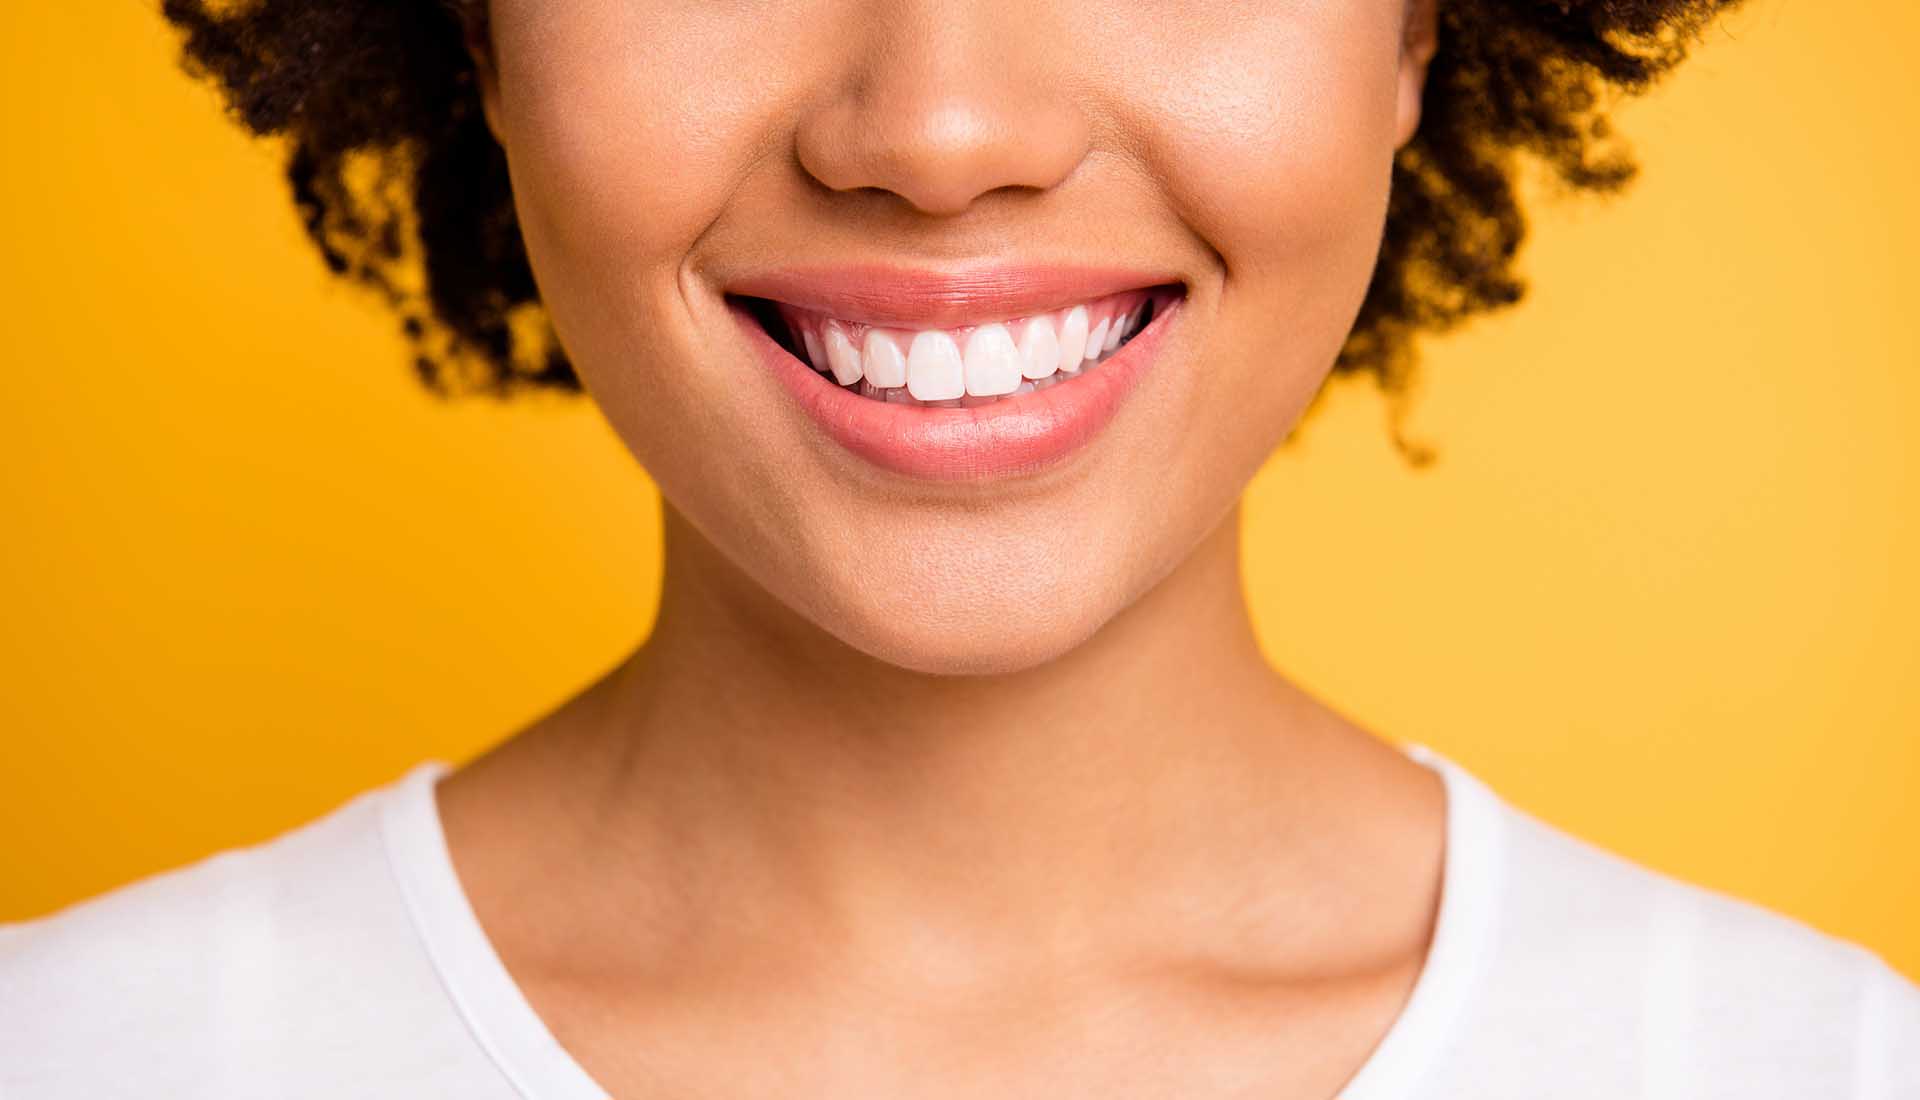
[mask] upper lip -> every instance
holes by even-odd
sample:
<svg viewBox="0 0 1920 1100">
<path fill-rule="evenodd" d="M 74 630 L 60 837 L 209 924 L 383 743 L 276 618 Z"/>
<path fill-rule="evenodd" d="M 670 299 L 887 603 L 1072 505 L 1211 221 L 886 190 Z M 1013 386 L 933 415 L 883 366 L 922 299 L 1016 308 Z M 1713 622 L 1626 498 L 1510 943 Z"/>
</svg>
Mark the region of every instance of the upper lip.
<svg viewBox="0 0 1920 1100">
<path fill-rule="evenodd" d="M 739 278 L 726 285 L 727 293 L 769 299 L 847 321 L 873 325 L 919 328 L 951 327 L 1020 317 L 1069 306 L 1123 291 L 1184 282 L 1169 271 L 1137 268 L 1076 266 L 1065 264 L 950 266 L 936 270 L 884 264 L 785 267 Z"/>
</svg>

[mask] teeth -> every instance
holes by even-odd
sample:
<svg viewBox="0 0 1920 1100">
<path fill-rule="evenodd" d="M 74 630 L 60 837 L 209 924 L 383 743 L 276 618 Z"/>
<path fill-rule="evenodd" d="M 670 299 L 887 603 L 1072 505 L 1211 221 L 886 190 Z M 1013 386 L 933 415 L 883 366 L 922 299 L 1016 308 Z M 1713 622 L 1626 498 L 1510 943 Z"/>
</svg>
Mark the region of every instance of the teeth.
<svg viewBox="0 0 1920 1100">
<path fill-rule="evenodd" d="M 1111 323 L 1110 319 L 1102 317 L 1093 327 L 1088 336 L 1084 354 L 1084 358 L 1089 360 L 1097 358 L 1105 349 L 1105 343 Z"/>
<path fill-rule="evenodd" d="M 845 387 L 862 380 L 862 363 L 860 354 L 838 322 L 828 321 L 825 330 L 825 343 L 828 363 L 837 382 Z"/>
<path fill-rule="evenodd" d="M 862 351 L 862 361 L 867 379 L 876 387 L 889 388 L 905 387 L 908 379 L 907 364 L 899 343 L 893 336 L 878 328 L 872 328 L 867 331 Z"/>
<path fill-rule="evenodd" d="M 996 323 L 979 326 L 968 336 L 964 358 L 965 389 L 970 396 L 995 396 L 1010 393 L 1022 382 L 1022 358 L 1006 326 Z"/>
<path fill-rule="evenodd" d="M 783 305 L 778 307 L 813 367 L 855 393 L 878 401 L 946 407 L 972 407 L 991 403 L 1007 396 L 1035 392 L 1072 377 L 1110 356 L 1133 332 L 1137 319 L 1145 315 L 1149 300 L 1147 292 L 1132 291 L 1072 307 L 1003 322 L 991 322 L 949 331 L 888 329 L 824 316 Z"/>
<path fill-rule="evenodd" d="M 965 393 L 964 364 L 958 344 L 947 332 L 932 330 L 919 332 L 914 335 L 907 358 L 907 390 L 913 396 L 924 402 L 956 399 Z"/>
<path fill-rule="evenodd" d="M 808 353 L 810 364 L 819 369 L 826 365 L 823 348 L 819 338 L 810 327 L 802 329 L 802 334 L 804 345 Z"/>
<path fill-rule="evenodd" d="M 1089 315 L 1086 306 L 1076 306 L 1070 310 L 1061 324 L 1060 341 L 1060 370 L 1076 372 L 1081 368 L 1089 334 Z"/>
<path fill-rule="evenodd" d="M 1054 323 L 1048 318 L 1036 317 L 1031 319 L 1022 327 L 1018 348 L 1021 361 L 1021 374 L 1024 379 L 1035 380 L 1046 378 L 1057 370 L 1061 356 L 1060 341 Z"/>
</svg>

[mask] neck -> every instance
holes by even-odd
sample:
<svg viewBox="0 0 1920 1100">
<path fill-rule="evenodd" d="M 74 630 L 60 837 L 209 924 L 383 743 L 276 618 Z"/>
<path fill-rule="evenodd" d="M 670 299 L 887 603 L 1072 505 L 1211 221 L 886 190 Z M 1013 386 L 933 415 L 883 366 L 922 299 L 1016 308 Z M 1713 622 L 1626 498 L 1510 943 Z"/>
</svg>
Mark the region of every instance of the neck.
<svg viewBox="0 0 1920 1100">
<path fill-rule="evenodd" d="M 711 932 L 716 911 L 770 927 L 805 928 L 810 941 L 926 967 L 944 958 L 1012 969 L 1140 944 L 1173 923 L 1193 924 L 1195 898 L 1239 914 L 1254 896 L 1326 878 L 1304 838 L 1327 829 L 1315 782 L 1357 731 L 1271 671 L 1258 648 L 1241 596 L 1238 505 L 1186 560 L 1086 642 L 1054 661 L 1005 675 L 943 676 L 904 670 L 858 652 L 791 613 L 739 574 L 669 506 L 667 569 L 659 618 L 648 642 L 549 725 L 550 759 L 569 773 L 582 845 L 609 890 L 629 878 L 633 891 L 614 905 Z M 640 884 L 673 882 L 673 901 Z"/>
</svg>

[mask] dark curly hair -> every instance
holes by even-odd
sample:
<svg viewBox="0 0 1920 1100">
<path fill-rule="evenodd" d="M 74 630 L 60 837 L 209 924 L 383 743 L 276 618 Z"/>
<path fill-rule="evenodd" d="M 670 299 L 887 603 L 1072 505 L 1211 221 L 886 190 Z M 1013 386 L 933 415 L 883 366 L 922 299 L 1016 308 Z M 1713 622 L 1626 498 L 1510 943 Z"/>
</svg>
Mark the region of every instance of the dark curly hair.
<svg viewBox="0 0 1920 1100">
<path fill-rule="evenodd" d="M 225 0 L 163 0 L 164 17 L 184 32 L 183 66 L 222 89 L 230 112 L 252 133 L 287 138 L 287 178 L 305 227 L 331 271 L 377 290 L 401 314 L 418 376 L 433 392 L 507 395 L 531 389 L 582 389 L 542 309 L 513 208 L 505 155 L 485 123 L 468 43 L 487 43 L 486 0 Z M 1619 190 L 1638 170 L 1607 124 L 1607 97 L 1641 92 L 1676 65 L 1711 20 L 1741 0 L 1439 0 L 1439 46 L 1428 71 L 1419 130 L 1397 154 L 1379 262 L 1334 373 L 1369 373 L 1388 396 L 1394 444 L 1417 466 L 1432 456 L 1400 431 L 1405 398 L 1414 373 L 1413 337 L 1519 301 L 1526 288 L 1512 266 L 1527 226 L 1516 199 L 1516 153 L 1526 151 L 1549 167 L 1566 190 L 1606 193 Z"/>
</svg>

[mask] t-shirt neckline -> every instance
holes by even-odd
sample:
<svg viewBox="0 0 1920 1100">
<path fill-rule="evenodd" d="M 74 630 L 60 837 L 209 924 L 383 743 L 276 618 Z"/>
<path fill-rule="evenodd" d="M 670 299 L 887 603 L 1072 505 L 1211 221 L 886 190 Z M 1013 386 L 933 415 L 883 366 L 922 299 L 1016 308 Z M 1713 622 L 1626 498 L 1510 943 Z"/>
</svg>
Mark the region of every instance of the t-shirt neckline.
<svg viewBox="0 0 1920 1100">
<path fill-rule="evenodd" d="M 380 821 L 389 863 L 415 929 L 447 993 L 482 1050 L 526 1100 L 609 1100 L 609 1094 L 558 1042 L 505 967 L 478 920 L 453 866 L 434 794 L 436 782 L 452 768 L 446 760 L 428 759 L 415 765 L 385 791 Z M 1497 796 L 1469 771 L 1422 743 L 1407 743 L 1402 750 L 1442 776 L 1447 798 L 1442 893 L 1432 944 L 1406 1004 L 1381 1040 L 1334 1100 L 1411 1100 L 1479 986 L 1495 933 L 1504 864 L 1502 820 Z"/>
<path fill-rule="evenodd" d="M 607 1091 L 561 1046 L 511 976 L 479 922 L 452 863 L 435 797 L 435 783 L 452 768 L 446 760 L 430 759 L 417 764 L 388 789 L 380 818 L 389 860 L 413 925 L 446 991 L 481 1049 L 526 1100 L 610 1100 Z"/>
</svg>

